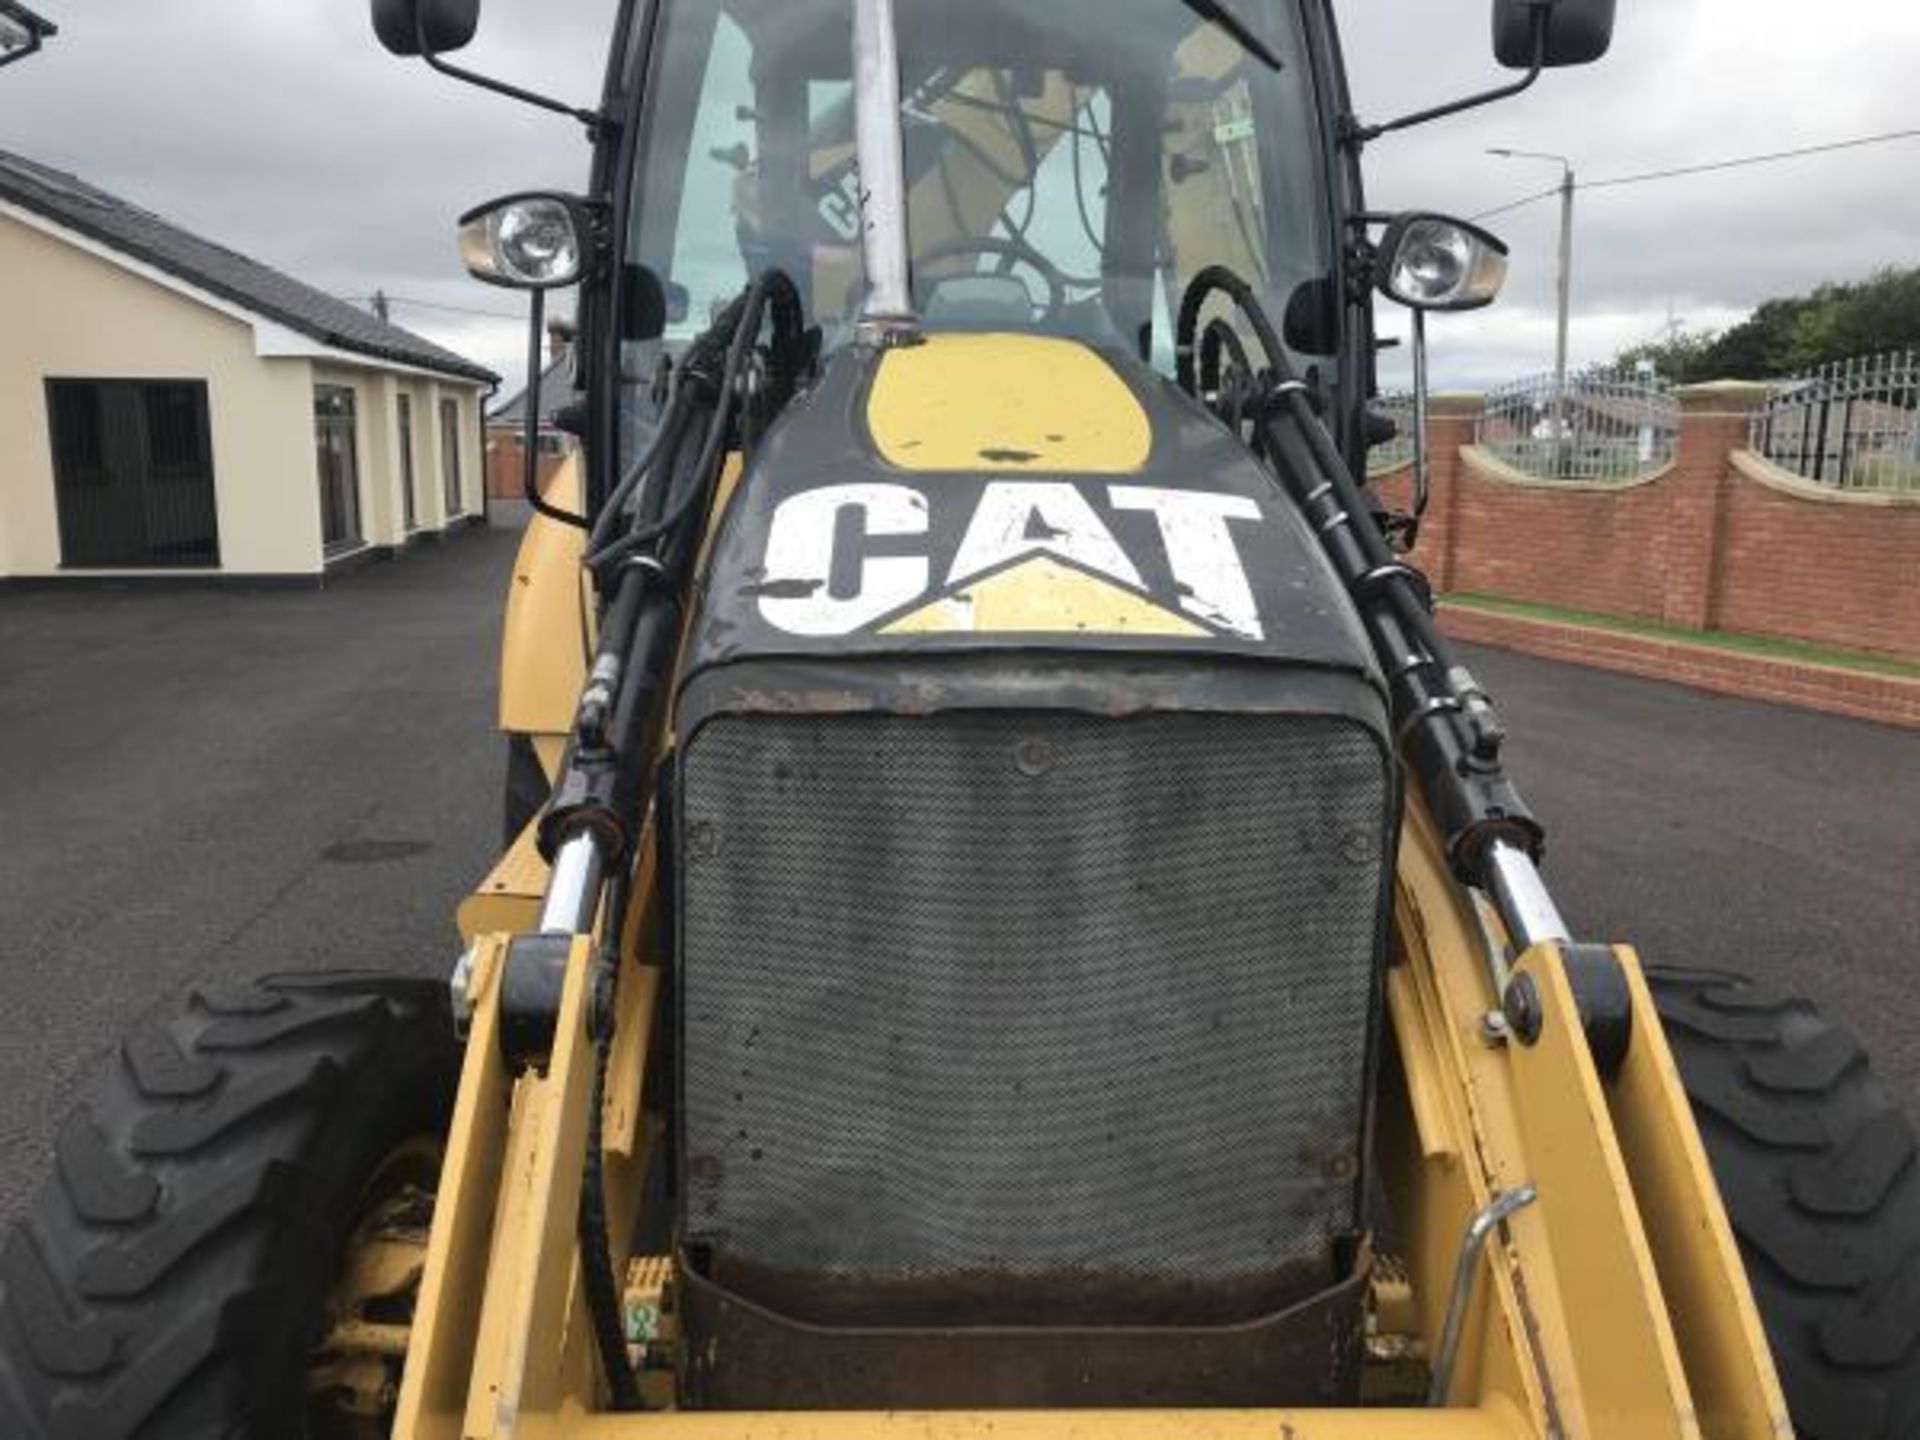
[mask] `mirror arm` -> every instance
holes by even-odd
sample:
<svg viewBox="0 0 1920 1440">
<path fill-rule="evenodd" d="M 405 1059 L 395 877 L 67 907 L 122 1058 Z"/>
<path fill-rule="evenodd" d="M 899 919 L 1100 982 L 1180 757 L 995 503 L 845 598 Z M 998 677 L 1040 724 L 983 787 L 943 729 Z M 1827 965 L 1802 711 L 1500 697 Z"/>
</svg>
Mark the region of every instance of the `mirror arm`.
<svg viewBox="0 0 1920 1440">
<path fill-rule="evenodd" d="M 535 512 L 556 522 L 584 530 L 590 528 L 588 518 L 551 505 L 539 489 L 539 458 L 538 445 L 541 417 L 542 385 L 545 357 L 543 352 L 545 301 L 545 290 L 535 288 L 531 293 L 530 337 L 528 351 L 528 375 L 522 398 L 526 408 L 523 429 L 523 468 L 522 481 L 524 497 Z"/>
<path fill-rule="evenodd" d="M 1414 478 L 1413 517 L 1416 527 L 1428 509 L 1431 491 L 1431 457 L 1428 441 L 1430 387 L 1425 311 L 1413 309 L 1412 314 L 1412 351 L 1414 378 L 1414 434 L 1413 438 Z"/>
<path fill-rule="evenodd" d="M 443 59 L 428 43 L 424 11 L 416 11 L 416 34 L 419 54 L 429 67 L 451 78 L 547 111 L 571 117 L 586 126 L 591 140 L 597 141 L 616 126 L 604 111 L 576 107 L 565 102 L 455 65 Z"/>
<path fill-rule="evenodd" d="M 1445 104 L 1399 117 L 1391 121 L 1372 125 L 1361 125 L 1349 115 L 1343 125 L 1340 140 L 1343 146 L 1356 150 L 1385 134 L 1417 126 L 1518 95 L 1530 89 L 1540 77 L 1545 67 L 1550 17 L 1550 5 L 1535 3 L 1532 15 L 1533 58 L 1526 74 L 1516 82 Z"/>
</svg>

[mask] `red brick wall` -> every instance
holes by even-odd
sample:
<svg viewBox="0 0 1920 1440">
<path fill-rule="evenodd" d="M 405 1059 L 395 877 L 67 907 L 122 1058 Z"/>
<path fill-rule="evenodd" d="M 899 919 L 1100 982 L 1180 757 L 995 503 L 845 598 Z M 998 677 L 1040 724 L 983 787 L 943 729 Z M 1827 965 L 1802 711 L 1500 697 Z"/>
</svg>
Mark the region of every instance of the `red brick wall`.
<svg viewBox="0 0 1920 1440">
<path fill-rule="evenodd" d="M 1718 628 L 1786 637 L 1920 661 L 1920 507 L 1849 504 L 1803 498 L 1760 483 L 1734 469 L 1723 514 L 1721 557 L 1713 617 Z"/>
<path fill-rule="evenodd" d="M 1676 682 L 1719 693 L 1920 729 L 1920 680 L 1833 668 L 1712 647 L 1475 609 L 1442 605 L 1439 616 L 1442 630 L 1452 637 L 1600 669 Z"/>
<path fill-rule="evenodd" d="M 524 497 L 523 446 L 519 437 L 491 432 L 488 441 L 486 463 L 487 495 L 495 499 L 520 499 Z M 547 483 L 563 462 L 563 457 L 542 455 L 539 464 L 539 483 L 543 491 Z"/>
<path fill-rule="evenodd" d="M 1569 491 L 1563 493 L 1513 483 L 1470 454 L 1462 470 L 1451 589 L 1523 598 L 1562 607 L 1657 619 L 1661 614 L 1667 569 L 1670 508 L 1665 488 L 1652 484 L 1615 492 Z"/>
<path fill-rule="evenodd" d="M 1774 473 L 1752 458 L 1735 462 L 1746 442 L 1748 413 L 1764 392 L 1750 385 L 1694 386 L 1683 392 L 1681 435 L 1674 466 L 1649 482 L 1612 489 L 1529 483 L 1472 447 L 1472 406 L 1467 397 L 1438 397 L 1431 425 L 1434 491 L 1415 557 L 1442 592 L 1485 594 L 1584 611 L 1654 620 L 1696 630 L 1729 630 L 1878 653 L 1920 663 L 1920 503 L 1895 505 L 1834 498 L 1787 480 L 1769 486 L 1740 467 Z M 1394 505 L 1406 505 L 1412 482 L 1404 470 L 1380 482 Z"/>
<path fill-rule="evenodd" d="M 1465 450 L 1473 443 L 1475 422 L 1481 407 L 1481 396 L 1435 395 L 1430 404 L 1428 429 L 1431 476 L 1431 500 L 1421 527 L 1417 556 L 1437 588 L 1451 588 L 1459 476 Z M 1390 505 L 1403 510 L 1411 507 L 1414 490 L 1411 467 L 1379 483 Z"/>
</svg>

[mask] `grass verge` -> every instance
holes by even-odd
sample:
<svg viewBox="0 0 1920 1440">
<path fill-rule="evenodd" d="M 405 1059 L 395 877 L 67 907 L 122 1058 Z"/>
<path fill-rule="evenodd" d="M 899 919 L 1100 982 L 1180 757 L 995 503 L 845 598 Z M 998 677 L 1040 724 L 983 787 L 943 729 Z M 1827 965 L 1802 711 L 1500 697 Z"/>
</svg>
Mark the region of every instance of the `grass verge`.
<svg viewBox="0 0 1920 1440">
<path fill-rule="evenodd" d="M 1695 645 L 1705 648 L 1920 680 L 1920 666 L 1885 657 L 1778 638 L 1733 632 L 1699 631 L 1652 621 L 1569 609 L 1472 593 L 1441 595 L 1441 604 L 1456 607 Z"/>
</svg>

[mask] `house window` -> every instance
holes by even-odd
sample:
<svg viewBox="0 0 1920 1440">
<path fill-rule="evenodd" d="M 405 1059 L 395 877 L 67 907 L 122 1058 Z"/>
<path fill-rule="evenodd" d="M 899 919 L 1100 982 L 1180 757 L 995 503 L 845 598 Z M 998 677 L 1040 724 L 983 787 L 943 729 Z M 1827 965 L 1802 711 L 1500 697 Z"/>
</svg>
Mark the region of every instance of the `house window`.
<svg viewBox="0 0 1920 1440">
<path fill-rule="evenodd" d="M 203 381 L 162 381 L 53 379 L 46 385 L 62 562 L 66 568 L 123 568 L 214 567 L 220 564 L 207 386 Z"/>
<path fill-rule="evenodd" d="M 360 516 L 355 393 L 349 386 L 319 385 L 315 387 L 315 433 L 324 545 L 329 554 L 351 549 L 362 543 Z"/>
<path fill-rule="evenodd" d="M 397 398 L 397 427 L 403 507 L 404 527 L 409 533 L 417 528 L 417 505 L 416 501 L 411 396 L 401 393 Z"/>
<path fill-rule="evenodd" d="M 144 387 L 143 397 L 149 462 L 155 471 L 202 470 L 207 462 L 205 426 L 205 386 L 198 383 L 154 383 Z"/>
<path fill-rule="evenodd" d="M 441 444 L 446 517 L 450 520 L 462 514 L 463 506 L 460 455 L 460 433 L 457 401 L 444 398 L 440 403 Z"/>
</svg>

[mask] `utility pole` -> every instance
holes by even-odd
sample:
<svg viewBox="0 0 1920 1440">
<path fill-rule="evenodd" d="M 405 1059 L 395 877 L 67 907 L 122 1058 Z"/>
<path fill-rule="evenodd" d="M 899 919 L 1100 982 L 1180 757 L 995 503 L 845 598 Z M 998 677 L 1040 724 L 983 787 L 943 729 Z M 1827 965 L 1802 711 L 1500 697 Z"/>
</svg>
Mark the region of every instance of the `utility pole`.
<svg viewBox="0 0 1920 1440">
<path fill-rule="evenodd" d="M 1560 164 L 1563 170 L 1557 287 L 1558 318 L 1551 426 L 1555 446 L 1556 470 L 1563 469 L 1568 458 L 1567 377 L 1569 349 L 1573 248 L 1574 204 L 1577 184 L 1574 167 L 1568 158 L 1557 154 L 1498 148 L 1487 153 L 1504 158 L 1544 160 Z"/>
<path fill-rule="evenodd" d="M 1566 408 L 1570 318 L 1572 252 L 1575 190 L 1575 173 L 1570 163 L 1564 171 L 1561 193 L 1561 224 L 1558 275 L 1558 322 L 1554 395 L 1555 411 L 1553 424 L 1559 458 L 1566 459 L 1568 438 Z"/>
<path fill-rule="evenodd" d="M 390 321 L 390 302 L 383 289 L 376 289 L 371 299 L 372 308 L 375 315 L 383 322 Z"/>
</svg>

